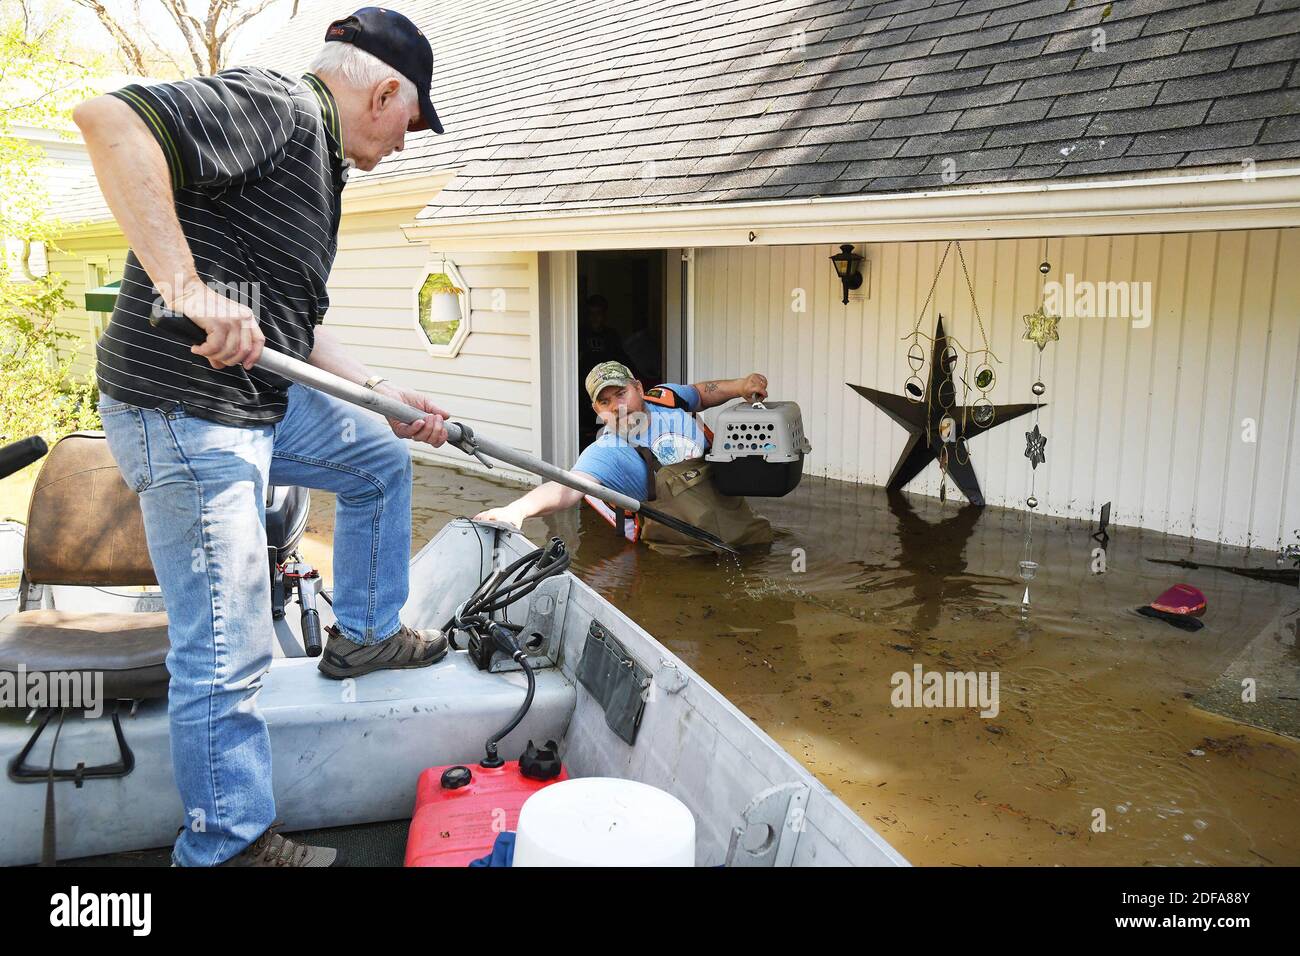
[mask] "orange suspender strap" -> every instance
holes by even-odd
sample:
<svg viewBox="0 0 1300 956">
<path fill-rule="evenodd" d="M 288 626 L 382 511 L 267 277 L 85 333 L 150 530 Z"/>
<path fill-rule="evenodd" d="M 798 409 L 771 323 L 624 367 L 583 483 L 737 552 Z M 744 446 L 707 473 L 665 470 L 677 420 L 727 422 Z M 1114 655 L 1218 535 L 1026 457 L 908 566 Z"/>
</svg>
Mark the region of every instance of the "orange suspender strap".
<svg viewBox="0 0 1300 956">
<path fill-rule="evenodd" d="M 617 531 L 621 532 L 626 539 L 634 543 L 639 540 L 642 527 L 642 520 L 639 514 L 629 512 L 624 509 L 616 509 L 605 502 L 590 495 L 584 495 L 584 500 Z"/>
<path fill-rule="evenodd" d="M 677 394 L 673 391 L 662 386 L 658 386 L 645 392 L 643 398 L 650 403 L 662 407 L 674 408 L 678 407 Z"/>
</svg>

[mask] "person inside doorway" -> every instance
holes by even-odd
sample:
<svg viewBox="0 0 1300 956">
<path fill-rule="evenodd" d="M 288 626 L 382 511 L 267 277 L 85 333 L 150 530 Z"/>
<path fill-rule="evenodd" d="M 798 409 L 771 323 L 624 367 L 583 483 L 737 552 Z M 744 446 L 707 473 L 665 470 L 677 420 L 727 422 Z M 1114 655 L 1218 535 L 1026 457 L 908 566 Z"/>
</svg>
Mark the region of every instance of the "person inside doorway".
<svg viewBox="0 0 1300 956">
<path fill-rule="evenodd" d="M 609 324 L 609 305 L 605 295 L 593 294 L 586 300 L 584 317 L 579 324 L 578 349 L 579 369 L 589 369 L 602 362 L 613 361 L 631 367 L 632 362 L 626 353 L 619 332 Z M 579 448 L 586 448 L 596 437 L 600 424 L 590 416 L 583 414 L 579 424 Z M 589 401 L 583 395 L 581 383 L 579 383 L 579 409 Z"/>
<path fill-rule="evenodd" d="M 638 380 L 644 383 L 662 381 L 662 375 L 660 357 L 660 342 L 647 322 L 643 322 L 628 335 L 624 342 L 624 350 L 629 360 L 627 364 Z"/>
</svg>

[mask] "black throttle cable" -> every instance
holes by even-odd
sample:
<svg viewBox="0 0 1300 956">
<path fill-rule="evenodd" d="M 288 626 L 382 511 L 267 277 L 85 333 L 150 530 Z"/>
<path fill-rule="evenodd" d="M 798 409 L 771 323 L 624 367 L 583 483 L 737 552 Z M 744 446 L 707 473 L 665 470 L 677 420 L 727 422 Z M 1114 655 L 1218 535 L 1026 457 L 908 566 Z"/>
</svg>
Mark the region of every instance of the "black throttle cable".
<svg viewBox="0 0 1300 956">
<path fill-rule="evenodd" d="M 454 631 L 463 631 L 480 641 L 488 641 L 521 666 L 527 680 L 527 691 L 523 703 L 503 728 L 489 737 L 485 744 L 485 759 L 479 763 L 484 767 L 500 767 L 504 763 L 498 755 L 498 743 L 520 724 L 532 705 L 536 688 L 535 673 L 516 637 L 524 625 L 494 618 L 494 614 L 505 613 L 508 607 L 530 594 L 546 579 L 564 573 L 570 565 L 571 557 L 561 539 L 553 537 L 545 547 L 535 549 L 485 578 L 467 600 L 447 622 L 442 629 L 454 648 Z"/>
</svg>

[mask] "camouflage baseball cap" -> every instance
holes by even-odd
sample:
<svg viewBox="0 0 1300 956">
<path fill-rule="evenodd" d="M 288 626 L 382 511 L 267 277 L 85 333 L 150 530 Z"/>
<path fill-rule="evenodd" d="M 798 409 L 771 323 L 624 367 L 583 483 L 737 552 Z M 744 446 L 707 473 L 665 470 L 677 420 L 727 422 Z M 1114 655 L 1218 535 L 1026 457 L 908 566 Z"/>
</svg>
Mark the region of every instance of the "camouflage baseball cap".
<svg viewBox="0 0 1300 956">
<path fill-rule="evenodd" d="M 585 381 L 586 390 L 593 403 L 604 387 L 612 385 L 623 386 L 630 384 L 635 380 L 630 370 L 624 365 L 616 361 L 606 361 L 596 365 L 588 374 Z"/>
</svg>

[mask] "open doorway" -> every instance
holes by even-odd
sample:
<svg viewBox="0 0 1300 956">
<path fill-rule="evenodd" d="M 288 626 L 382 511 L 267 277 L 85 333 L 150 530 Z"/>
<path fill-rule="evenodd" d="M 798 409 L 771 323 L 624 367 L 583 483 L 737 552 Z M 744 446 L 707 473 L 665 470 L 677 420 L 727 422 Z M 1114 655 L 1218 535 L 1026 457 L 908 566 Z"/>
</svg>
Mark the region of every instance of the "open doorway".
<svg viewBox="0 0 1300 956">
<path fill-rule="evenodd" d="M 665 269 L 669 260 L 665 250 L 585 251 L 577 254 L 578 331 L 577 342 L 578 434 L 580 450 L 594 440 L 599 429 L 583 384 L 592 367 L 602 361 L 613 360 L 626 364 L 646 388 L 662 383 L 675 364 L 668 359 Z"/>
</svg>

